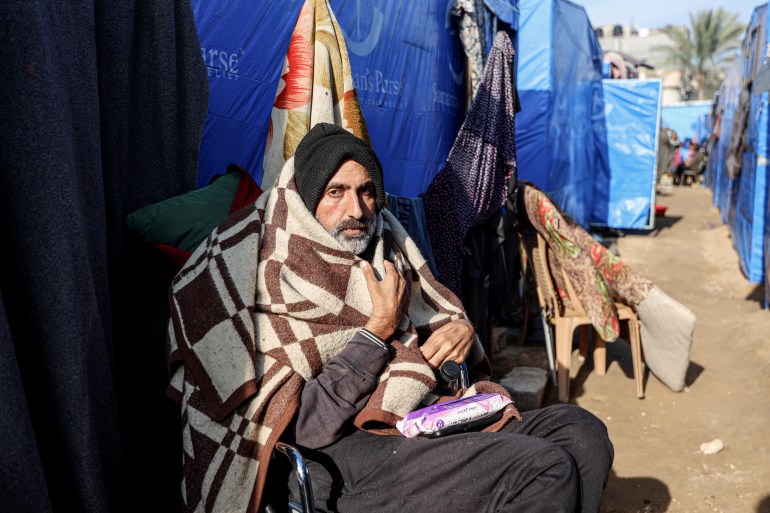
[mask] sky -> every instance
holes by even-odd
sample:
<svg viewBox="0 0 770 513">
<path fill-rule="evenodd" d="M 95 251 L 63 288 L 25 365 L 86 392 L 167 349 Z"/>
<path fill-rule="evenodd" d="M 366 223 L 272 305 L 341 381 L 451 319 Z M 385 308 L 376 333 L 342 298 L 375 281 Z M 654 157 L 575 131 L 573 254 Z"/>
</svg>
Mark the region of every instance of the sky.
<svg viewBox="0 0 770 513">
<path fill-rule="evenodd" d="M 689 13 L 699 10 L 714 8 L 721 6 L 729 12 L 738 12 L 740 22 L 747 23 L 755 6 L 765 3 L 757 0 L 624 0 L 573 0 L 573 2 L 584 7 L 593 26 L 608 24 L 634 25 L 640 28 L 658 28 L 670 24 L 689 25 Z"/>
</svg>

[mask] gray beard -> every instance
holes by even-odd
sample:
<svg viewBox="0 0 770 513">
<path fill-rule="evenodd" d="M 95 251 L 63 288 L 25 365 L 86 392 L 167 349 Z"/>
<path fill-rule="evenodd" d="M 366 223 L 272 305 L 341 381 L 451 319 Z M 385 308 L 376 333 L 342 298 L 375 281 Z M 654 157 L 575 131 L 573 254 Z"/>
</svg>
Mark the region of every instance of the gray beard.
<svg viewBox="0 0 770 513">
<path fill-rule="evenodd" d="M 375 222 L 356 221 L 351 219 L 341 222 L 333 228 L 328 231 L 343 247 L 354 254 L 358 255 L 364 252 L 367 248 L 373 237 L 375 229 Z M 352 237 L 344 235 L 342 231 L 349 228 L 363 228 L 365 225 L 366 232 Z"/>
</svg>

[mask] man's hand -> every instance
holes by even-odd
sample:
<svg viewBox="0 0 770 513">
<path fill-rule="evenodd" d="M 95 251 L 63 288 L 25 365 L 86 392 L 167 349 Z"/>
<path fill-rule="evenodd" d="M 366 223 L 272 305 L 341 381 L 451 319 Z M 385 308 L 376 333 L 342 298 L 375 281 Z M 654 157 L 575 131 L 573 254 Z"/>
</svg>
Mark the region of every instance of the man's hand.
<svg viewBox="0 0 770 513">
<path fill-rule="evenodd" d="M 423 356 L 428 363 L 433 368 L 438 368 L 446 361 L 454 361 L 458 363 L 462 363 L 468 355 L 474 341 L 474 329 L 471 323 L 466 320 L 457 320 L 447 324 L 435 331 L 420 348 Z"/>
<path fill-rule="evenodd" d="M 373 307 L 370 318 L 365 328 L 386 342 L 395 331 L 408 308 L 410 289 L 410 285 L 404 277 L 398 272 L 393 264 L 386 260 L 384 263 L 385 275 L 382 281 L 378 281 L 370 264 L 364 260 L 359 264 L 366 279 Z"/>
</svg>

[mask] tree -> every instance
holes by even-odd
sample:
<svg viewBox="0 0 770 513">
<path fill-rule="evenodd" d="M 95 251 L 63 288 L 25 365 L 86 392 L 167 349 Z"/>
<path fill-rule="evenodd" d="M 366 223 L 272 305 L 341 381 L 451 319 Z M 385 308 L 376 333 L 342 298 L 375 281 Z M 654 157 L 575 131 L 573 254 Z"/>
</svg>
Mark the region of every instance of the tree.
<svg viewBox="0 0 770 513">
<path fill-rule="evenodd" d="M 694 88 L 698 99 L 709 99 L 719 86 L 724 68 L 735 56 L 735 50 L 739 48 L 746 26 L 738 21 L 738 14 L 728 12 L 721 7 L 708 10 L 699 10 L 694 14 L 690 12 L 690 27 L 666 26 L 663 31 L 673 43 L 669 46 L 659 46 L 654 49 L 665 54 L 669 63 L 677 66 L 682 72 L 682 88 L 684 93 Z"/>
</svg>

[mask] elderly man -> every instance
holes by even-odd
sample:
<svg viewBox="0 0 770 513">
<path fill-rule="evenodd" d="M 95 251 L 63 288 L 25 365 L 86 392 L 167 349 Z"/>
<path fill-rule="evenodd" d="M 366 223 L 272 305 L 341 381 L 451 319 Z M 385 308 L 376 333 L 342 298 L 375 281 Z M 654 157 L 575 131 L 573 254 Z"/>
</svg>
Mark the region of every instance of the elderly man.
<svg viewBox="0 0 770 513">
<path fill-rule="evenodd" d="M 565 405 L 527 412 L 495 432 L 474 432 L 433 439 L 403 437 L 392 429 L 396 420 L 431 400 L 436 368 L 446 361 L 481 360 L 480 347 L 456 297 L 434 279 L 415 245 L 385 207 L 381 165 L 370 146 L 337 126 L 319 123 L 304 137 L 273 188 L 251 208 L 242 209 L 214 232 L 175 279 L 171 295 L 172 321 L 169 331 L 172 393 L 182 403 L 184 470 L 183 496 L 188 510 L 254 511 L 263 501 L 270 451 L 279 437 L 297 444 L 308 461 L 318 511 L 458 511 L 597 512 L 614 455 L 603 423 L 581 408 Z"/>
</svg>

